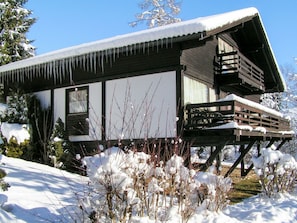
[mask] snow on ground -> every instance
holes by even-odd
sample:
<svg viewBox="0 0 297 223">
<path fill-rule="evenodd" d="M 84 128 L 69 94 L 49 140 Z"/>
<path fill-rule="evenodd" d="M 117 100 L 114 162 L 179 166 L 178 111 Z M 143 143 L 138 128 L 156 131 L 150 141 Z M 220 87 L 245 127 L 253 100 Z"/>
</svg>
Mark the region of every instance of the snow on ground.
<svg viewBox="0 0 297 223">
<path fill-rule="evenodd" d="M 76 193 L 82 191 L 86 181 L 86 178 L 44 165 L 13 158 L 2 156 L 1 165 L 8 175 L 4 180 L 12 186 L 6 191 L 0 193 L 0 202 L 5 201 L 1 205 L 2 209 L 0 209 L 0 222 L 28 222 L 32 223 L 47 222 L 74 222 L 70 219 L 70 214 L 76 213 L 76 202 L 77 204 Z"/>
<path fill-rule="evenodd" d="M 81 194 L 84 189 L 87 182 L 87 178 L 44 165 L 13 158 L 2 156 L 1 162 L 1 166 L 8 174 L 5 179 L 11 186 L 8 191 L 0 193 L 0 201 L 2 204 L 0 210 L 0 222 L 14 222 L 18 223 L 23 222 L 37 223 L 46 222 L 74 222 L 73 216 L 80 214 L 77 208 L 77 194 Z M 290 194 L 281 194 L 278 198 L 270 199 L 259 196 L 252 197 L 239 204 L 228 206 L 224 211 L 216 213 L 205 211 L 201 213 L 197 213 L 191 218 L 189 222 L 216 223 L 234 223 L 238 222 L 245 223 L 260 223 L 265 222 L 280 223 L 297 222 L 297 192 Z M 141 219 L 141 222 L 153 223 L 154 221 L 147 219 Z M 168 222 L 177 222 L 173 215 Z"/>
</svg>

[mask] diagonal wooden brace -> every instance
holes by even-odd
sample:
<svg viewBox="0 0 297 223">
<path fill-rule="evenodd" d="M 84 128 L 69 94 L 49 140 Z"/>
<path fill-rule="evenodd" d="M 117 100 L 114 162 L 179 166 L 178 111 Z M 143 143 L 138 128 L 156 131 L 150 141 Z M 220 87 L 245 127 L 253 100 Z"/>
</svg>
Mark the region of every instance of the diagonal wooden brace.
<svg viewBox="0 0 297 223">
<path fill-rule="evenodd" d="M 212 153 L 205 163 L 201 166 L 200 170 L 202 171 L 206 171 L 212 164 L 213 162 L 222 150 L 227 143 L 227 140 L 225 143 L 220 145 L 216 146 L 216 148 Z"/>
<path fill-rule="evenodd" d="M 250 142 L 246 148 L 244 148 L 244 145 L 242 145 L 240 150 L 241 152 L 240 156 L 238 158 L 230 168 L 227 172 L 224 177 L 228 177 L 234 170 L 237 166 L 244 158 L 245 156 L 250 150 L 257 140 L 254 140 Z"/>
</svg>

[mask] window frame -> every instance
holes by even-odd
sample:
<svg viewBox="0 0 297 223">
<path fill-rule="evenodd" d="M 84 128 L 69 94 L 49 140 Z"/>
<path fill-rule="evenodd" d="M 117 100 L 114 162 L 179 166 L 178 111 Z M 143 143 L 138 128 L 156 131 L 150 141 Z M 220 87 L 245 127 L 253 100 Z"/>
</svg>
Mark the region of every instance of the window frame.
<svg viewBox="0 0 297 223">
<path fill-rule="evenodd" d="M 76 136 L 89 135 L 89 125 L 88 121 L 89 115 L 89 86 L 83 86 L 81 87 L 77 87 L 66 89 L 66 129 L 69 136 Z M 86 90 L 86 111 L 78 112 L 74 112 L 70 113 L 70 94 L 73 92 L 78 91 L 82 91 Z"/>
<path fill-rule="evenodd" d="M 66 90 L 66 107 L 67 105 L 66 113 L 67 117 L 68 115 L 85 114 L 89 114 L 89 90 L 88 86 L 84 86 L 82 87 L 77 87 L 69 89 Z M 86 89 L 86 111 L 78 112 L 70 112 L 70 93 L 80 91 L 85 91 Z"/>
</svg>

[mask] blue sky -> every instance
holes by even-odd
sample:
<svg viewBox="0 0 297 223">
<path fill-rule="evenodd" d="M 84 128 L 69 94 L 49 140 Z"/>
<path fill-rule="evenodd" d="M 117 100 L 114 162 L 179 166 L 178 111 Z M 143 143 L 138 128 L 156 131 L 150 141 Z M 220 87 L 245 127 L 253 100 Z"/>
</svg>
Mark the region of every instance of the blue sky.
<svg viewBox="0 0 297 223">
<path fill-rule="evenodd" d="M 74 0 L 51 0 L 47 1 L 35 0 L 29 0 L 25 6 L 33 11 L 33 17 L 37 18 L 37 22 L 33 25 L 28 34 L 28 38 L 34 41 L 33 45 L 37 48 L 37 55 L 55 50 L 122 34 L 133 32 L 147 28 L 144 24 L 135 28 L 129 27 L 129 22 L 135 20 L 135 14 L 139 12 L 138 4 L 142 0 L 86 0 L 82 1 Z M 179 16 L 182 20 L 187 20 L 199 17 L 212 15 L 249 7 L 256 7 L 259 11 L 273 50 L 276 58 L 280 66 L 286 66 L 294 64 L 293 58 L 297 56 L 297 0 L 191 0 L 181 0 L 181 12 Z"/>
</svg>

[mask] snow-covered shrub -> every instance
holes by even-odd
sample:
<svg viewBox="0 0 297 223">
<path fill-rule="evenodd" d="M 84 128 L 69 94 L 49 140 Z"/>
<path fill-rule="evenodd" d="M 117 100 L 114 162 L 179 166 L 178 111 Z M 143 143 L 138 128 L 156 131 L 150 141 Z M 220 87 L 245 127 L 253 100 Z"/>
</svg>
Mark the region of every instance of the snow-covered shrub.
<svg viewBox="0 0 297 223">
<path fill-rule="evenodd" d="M 15 90 L 11 90 L 9 95 L 7 98 L 7 108 L 2 114 L 1 121 L 4 122 L 14 123 L 27 124 L 29 121 L 29 109 L 28 109 L 31 98 L 31 95 L 27 94 L 26 94 L 19 88 Z"/>
<path fill-rule="evenodd" d="M 159 163 L 155 163 L 155 157 L 145 153 L 130 150 L 124 151 L 116 147 L 114 147 L 92 157 L 84 157 L 82 161 L 87 168 L 87 174 L 90 180 L 87 195 L 80 201 L 80 205 L 85 221 L 96 222 L 100 220 L 100 222 L 126 222 L 135 220 L 143 217 L 147 217 L 155 221 L 166 221 L 170 212 L 176 211 L 178 216 L 184 221 L 188 220 L 195 211 L 199 208 L 214 211 L 222 209 L 226 204 L 226 196 L 231 187 L 231 180 L 228 178 L 223 178 L 210 173 L 198 173 L 185 167 L 183 158 L 177 155 L 173 155 L 167 162 L 160 161 Z"/>
<path fill-rule="evenodd" d="M 7 175 L 5 171 L 4 170 L 0 168 L 0 189 L 3 191 L 7 191 L 10 186 L 9 184 L 4 181 L 4 177 Z M 2 158 L 2 157 L 1 153 L 0 156 L 0 162 Z M 0 206 L 2 205 L 1 202 L 1 198 L 0 201 Z"/>
<path fill-rule="evenodd" d="M 81 206 L 84 211 L 88 213 L 88 217 L 93 222 L 101 221 L 104 222 L 125 222 L 125 219 L 129 218 L 129 214 L 131 214 L 132 209 L 136 207 L 139 203 L 139 201 L 136 197 L 136 191 L 132 189 L 133 179 L 124 170 L 128 168 L 126 156 L 123 154 L 124 152 L 117 148 L 112 148 L 112 149 L 98 155 L 91 157 L 85 157 L 83 161 L 87 168 L 87 173 L 90 179 L 90 189 L 89 194 L 82 202 Z"/>
<path fill-rule="evenodd" d="M 11 137 L 8 143 L 4 145 L 4 152 L 8 157 L 21 158 L 29 151 L 30 151 L 30 142 L 27 140 L 26 140 L 23 142 L 19 143 L 16 138 L 17 137 Z"/>
<path fill-rule="evenodd" d="M 279 151 L 272 147 L 273 148 L 263 148 L 261 152 L 261 156 L 253 158 L 253 163 L 255 167 L 255 172 L 259 177 L 263 192 L 269 197 L 273 195 L 278 192 L 287 192 L 292 190 L 297 179 L 297 163 L 295 159 L 289 154 L 285 154 Z"/>
<path fill-rule="evenodd" d="M 0 189 L 3 191 L 7 191 L 10 186 L 7 182 L 4 181 L 4 177 L 7 175 L 5 171 L 2 169 L 0 169 Z"/>
<path fill-rule="evenodd" d="M 64 128 L 65 125 L 61 118 L 58 118 L 55 124 L 54 125 L 49 144 L 50 148 L 50 156 L 51 162 L 54 167 L 66 169 L 70 168 L 72 166 L 72 162 L 71 161 L 73 157 L 71 153 L 70 152 L 70 143 L 67 139 L 65 127 Z"/>
<path fill-rule="evenodd" d="M 206 172 L 207 173 L 202 172 L 198 172 L 194 177 L 195 182 L 199 182 L 200 186 L 198 189 L 198 197 L 202 203 L 202 209 L 206 209 L 212 211 L 218 211 L 223 209 L 229 202 L 228 198 L 227 200 L 227 195 L 230 190 L 232 186 L 232 182 L 231 178 L 228 177 L 224 178 L 223 176 L 219 176 L 212 173 Z"/>
</svg>

